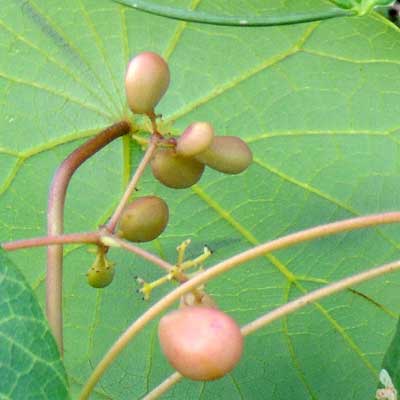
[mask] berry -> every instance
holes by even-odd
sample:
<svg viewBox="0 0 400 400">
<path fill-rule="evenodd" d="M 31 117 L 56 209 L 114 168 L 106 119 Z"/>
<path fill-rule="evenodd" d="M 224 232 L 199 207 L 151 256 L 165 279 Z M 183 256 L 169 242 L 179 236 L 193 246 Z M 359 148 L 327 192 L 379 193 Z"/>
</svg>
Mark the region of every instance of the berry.
<svg viewBox="0 0 400 400">
<path fill-rule="evenodd" d="M 214 131 L 212 125 L 206 122 L 195 122 L 188 126 L 183 133 L 177 140 L 176 152 L 180 155 L 186 157 L 191 157 L 195 155 L 205 151 L 210 145 L 214 136 Z"/>
<path fill-rule="evenodd" d="M 250 149 L 244 141 L 238 137 L 234 136 L 218 136 L 213 139 L 211 144 L 206 151 L 195 156 L 197 160 L 218 171 L 228 174 L 238 174 L 245 170 L 252 162 L 252 153 Z"/>
<path fill-rule="evenodd" d="M 170 80 L 170 73 L 167 63 L 158 54 L 151 52 L 144 52 L 139 54 L 131 60 L 126 71 L 125 82 L 127 100 L 130 108 L 134 113 L 143 114 L 154 115 L 154 108 L 158 103 L 168 88 Z"/>
<path fill-rule="evenodd" d="M 163 232 L 167 225 L 169 217 L 169 211 L 166 202 L 160 198 L 155 196 L 146 196 L 137 199 L 128 205 L 122 213 L 119 223 L 119 229 L 118 234 L 122 237 L 133 242 L 145 242 L 150 241 L 158 237 Z"/>
<path fill-rule="evenodd" d="M 205 165 L 194 159 L 179 156 L 173 149 L 159 149 L 151 161 L 151 166 L 154 177 L 166 186 L 175 189 L 187 188 L 198 182 L 205 168 Z"/>
<path fill-rule="evenodd" d="M 171 365 L 184 376 L 193 380 L 209 381 L 217 379 L 225 375 L 235 367 L 241 358 L 243 347 L 243 337 L 239 327 L 233 319 L 221 311 L 215 308 L 201 306 L 201 307 L 194 306 L 181 308 L 166 315 L 160 320 L 158 330 L 160 345 L 166 357 Z"/>
<path fill-rule="evenodd" d="M 103 251 L 98 251 L 96 258 L 93 264 L 86 274 L 87 278 L 87 281 L 89 285 L 95 288 L 103 288 L 107 286 L 112 282 L 114 275 L 115 269 L 114 271 L 114 266 L 105 256 Z"/>
</svg>

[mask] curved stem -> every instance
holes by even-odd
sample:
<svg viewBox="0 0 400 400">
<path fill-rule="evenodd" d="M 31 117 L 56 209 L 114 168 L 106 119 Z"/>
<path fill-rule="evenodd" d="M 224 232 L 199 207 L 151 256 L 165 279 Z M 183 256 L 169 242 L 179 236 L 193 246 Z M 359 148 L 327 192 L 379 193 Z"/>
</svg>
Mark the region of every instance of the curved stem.
<svg viewBox="0 0 400 400">
<path fill-rule="evenodd" d="M 135 172 L 120 201 L 117 207 L 112 216 L 106 225 L 106 229 L 111 233 L 113 233 L 117 224 L 121 214 L 127 203 L 132 193 L 135 189 L 139 180 L 143 173 L 147 165 L 151 159 L 157 147 L 158 141 L 160 140 L 160 136 L 157 134 L 153 134 L 151 138 L 150 144 L 147 149 L 142 159 L 137 167 Z"/>
<path fill-rule="evenodd" d="M 241 329 L 243 336 L 247 336 L 269 324 L 315 302 L 331 295 L 342 291 L 363 282 L 400 269 L 400 260 L 395 261 L 346 278 L 313 291 L 275 309 L 269 312 L 255 320 L 243 326 Z M 168 377 L 164 381 L 145 396 L 142 400 L 153 400 L 157 398 L 168 390 L 182 378 L 181 373 L 175 372 Z"/>
<path fill-rule="evenodd" d="M 94 154 L 115 139 L 128 133 L 131 127 L 130 123 L 126 121 L 121 121 L 107 128 L 89 140 L 69 155 L 62 163 L 55 173 L 49 192 L 47 217 L 48 223 L 48 236 L 56 236 L 63 233 L 63 225 L 64 207 L 67 188 L 72 176 L 79 166 Z M 48 247 L 47 258 L 46 291 L 46 310 L 47 316 L 51 330 L 55 338 L 61 354 L 63 354 L 62 313 L 62 263 L 63 249 L 62 245 L 53 245 Z"/>
<path fill-rule="evenodd" d="M 300 12 L 288 14 L 283 13 L 261 16 L 233 16 L 210 14 L 205 12 L 179 8 L 175 8 L 158 4 L 152 3 L 146 0 L 113 0 L 116 2 L 144 12 L 173 19 L 201 23 L 206 24 L 247 27 L 256 26 L 274 26 L 281 25 L 296 24 L 322 20 L 340 17 L 352 16 L 356 15 L 355 11 L 334 7 L 319 11 Z"/>
<path fill-rule="evenodd" d="M 83 388 L 80 399 L 82 400 L 87 399 L 94 387 L 106 370 L 121 352 L 139 331 L 143 329 L 146 324 L 155 318 L 164 310 L 175 302 L 184 294 L 188 292 L 221 274 L 239 265 L 251 260 L 264 254 L 315 239 L 343 232 L 384 224 L 396 223 L 400 222 L 400 212 L 391 212 L 354 218 L 318 226 L 285 236 L 257 246 L 253 248 L 238 254 L 200 273 L 165 296 L 161 299 L 135 321 L 128 328 L 115 342 L 97 366 Z"/>
<path fill-rule="evenodd" d="M 167 391 L 174 385 L 182 379 L 182 375 L 178 372 L 174 372 L 160 384 L 150 392 L 144 397 L 143 396 L 142 400 L 152 400 L 156 399 Z"/>
<path fill-rule="evenodd" d="M 258 330 L 264 326 L 278 319 L 288 315 L 306 306 L 319 300 L 349 288 L 363 282 L 400 269 L 400 260 L 398 260 L 393 262 L 377 267 L 371 269 L 346 278 L 313 291 L 279 307 L 274 310 L 243 326 L 241 330 L 244 336 L 246 336 Z"/>
<path fill-rule="evenodd" d="M 29 239 L 23 239 L 11 242 L 2 243 L 1 246 L 4 250 L 9 251 L 13 251 L 22 249 L 35 247 L 46 246 L 56 244 L 69 244 L 73 243 L 100 244 L 100 234 L 97 232 L 89 232 L 87 233 L 76 233 L 53 236 L 38 237 Z"/>
</svg>

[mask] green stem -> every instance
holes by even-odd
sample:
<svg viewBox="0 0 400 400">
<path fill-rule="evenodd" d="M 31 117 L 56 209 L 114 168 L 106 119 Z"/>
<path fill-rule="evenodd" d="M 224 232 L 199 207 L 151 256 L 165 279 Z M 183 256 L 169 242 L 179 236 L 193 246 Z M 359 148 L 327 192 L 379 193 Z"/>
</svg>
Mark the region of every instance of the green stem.
<svg viewBox="0 0 400 400">
<path fill-rule="evenodd" d="M 144 12 L 173 19 L 206 24 L 232 26 L 241 26 L 245 27 L 258 26 L 272 26 L 296 24 L 322 20 L 340 17 L 347 17 L 357 15 L 354 11 L 335 7 L 320 11 L 316 11 L 300 12 L 288 14 L 283 13 L 260 16 L 233 16 L 210 14 L 205 12 L 171 7 L 153 3 L 146 0 L 113 0 L 116 2 Z"/>
<path fill-rule="evenodd" d="M 384 224 L 400 223 L 400 212 L 389 212 L 380 214 L 371 215 L 349 219 L 322 225 L 287 235 L 263 244 L 254 247 L 229 258 L 198 274 L 166 295 L 156 303 L 129 326 L 125 332 L 119 337 L 96 367 L 86 383 L 80 395 L 80 400 L 86 400 L 99 380 L 106 370 L 128 344 L 137 334 L 141 330 L 152 320 L 186 293 L 194 289 L 212 279 L 242 264 L 262 255 L 308 241 L 340 233 Z"/>
</svg>

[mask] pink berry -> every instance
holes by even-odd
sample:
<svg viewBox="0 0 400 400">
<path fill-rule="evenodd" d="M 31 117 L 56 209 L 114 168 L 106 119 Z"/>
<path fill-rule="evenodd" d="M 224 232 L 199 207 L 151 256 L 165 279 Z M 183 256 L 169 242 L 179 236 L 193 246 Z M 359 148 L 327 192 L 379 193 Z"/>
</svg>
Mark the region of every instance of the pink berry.
<svg viewBox="0 0 400 400">
<path fill-rule="evenodd" d="M 188 126 L 183 133 L 177 140 L 176 152 L 180 155 L 186 157 L 191 157 L 204 151 L 209 147 L 211 143 L 214 136 L 214 131 L 212 125 L 207 122 L 195 122 Z"/>
<path fill-rule="evenodd" d="M 243 338 L 239 326 L 230 316 L 215 308 L 200 306 L 193 306 L 179 309 L 164 316 L 160 321 L 158 330 L 161 347 L 169 362 L 174 368 L 184 376 L 191 379 L 204 381 L 213 380 L 223 377 L 235 367 L 241 358 L 243 347 Z"/>
<path fill-rule="evenodd" d="M 170 80 L 170 74 L 168 66 L 162 57 L 155 53 L 151 52 L 144 52 L 139 54 L 130 61 L 126 73 L 125 80 L 127 100 L 130 108 L 134 113 L 143 114 L 154 114 L 154 108 L 158 103 L 168 88 Z"/>
<path fill-rule="evenodd" d="M 237 174 L 242 172 L 252 163 L 253 159 L 252 152 L 246 143 L 238 137 L 234 136 L 215 136 L 210 145 L 204 152 L 197 154 L 194 158 L 212 168 L 220 172 L 228 174 Z"/>
</svg>

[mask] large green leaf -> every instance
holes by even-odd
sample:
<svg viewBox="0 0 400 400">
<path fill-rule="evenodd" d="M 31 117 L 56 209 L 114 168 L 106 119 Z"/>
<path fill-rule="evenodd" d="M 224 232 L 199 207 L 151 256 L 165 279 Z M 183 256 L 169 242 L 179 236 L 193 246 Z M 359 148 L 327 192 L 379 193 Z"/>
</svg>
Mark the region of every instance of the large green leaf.
<svg viewBox="0 0 400 400">
<path fill-rule="evenodd" d="M 400 121 L 400 46 L 398 29 L 377 15 L 274 28 L 231 28 L 180 22 L 145 14 L 105 0 L 31 1 L 10 1 L 0 7 L 0 192 L 0 240 L 42 235 L 46 229 L 45 215 L 48 186 L 54 169 L 70 151 L 98 130 L 128 113 L 124 105 L 123 76 L 128 58 L 143 50 L 157 51 L 169 60 L 172 76 L 171 87 L 157 109 L 176 134 L 193 120 L 208 120 L 214 124 L 218 133 L 240 135 L 253 149 L 255 164 L 240 176 L 225 176 L 208 169 L 197 187 L 179 191 L 162 188 L 147 171 L 140 186 L 140 194 L 154 193 L 165 198 L 171 209 L 171 222 L 161 238 L 147 247 L 173 262 L 177 243 L 191 236 L 193 256 L 207 243 L 216 251 L 207 266 L 250 246 L 310 226 L 352 216 L 396 209 L 400 203 L 399 125 Z M 183 381 L 165 396 L 174 399 L 218 398 L 273 399 L 373 399 L 383 356 L 393 334 L 398 315 L 400 274 L 393 274 L 328 299 L 274 324 L 247 338 L 245 356 L 235 371 L 224 379 L 206 384 Z M 348 234 L 306 244 L 251 262 L 211 282 L 208 287 L 221 307 L 244 324 L 262 313 L 323 284 L 396 258 L 398 253 L 399 228 L 394 226 Z M 109 254 L 118 266 L 112 286 L 99 292 L 86 286 L 84 274 L 94 258 L 84 247 L 67 247 L 65 263 L 65 362 L 73 392 L 77 394 L 96 363 L 122 331 L 150 305 L 136 295 L 135 274 L 149 280 L 159 277 L 160 272 L 148 263 L 117 250 Z M 94 229 L 106 219 L 126 183 L 127 171 L 134 168 L 140 157 L 140 148 L 132 143 L 129 153 L 118 140 L 83 166 L 74 178 L 67 198 L 66 232 Z M 93 398 L 139 398 L 172 372 L 160 354 L 154 323 L 130 345 L 100 382 Z M 202 11 L 251 14 L 330 7 L 330 3 L 316 1 L 278 2 L 261 0 L 211 1 L 167 0 L 163 4 L 179 7 L 197 6 Z M 35 248 L 11 255 L 43 300 L 45 250 Z M 153 295 L 153 302 L 172 287 L 164 287 Z M 290 281 L 288 271 L 296 278 Z"/>
<path fill-rule="evenodd" d="M 52 335 L 38 303 L 32 291 L 23 276 L 5 256 L 0 248 L 0 374 L 0 398 L 16 400 L 21 399 L 65 399 L 69 398 L 65 371 L 54 339 Z"/>
</svg>

